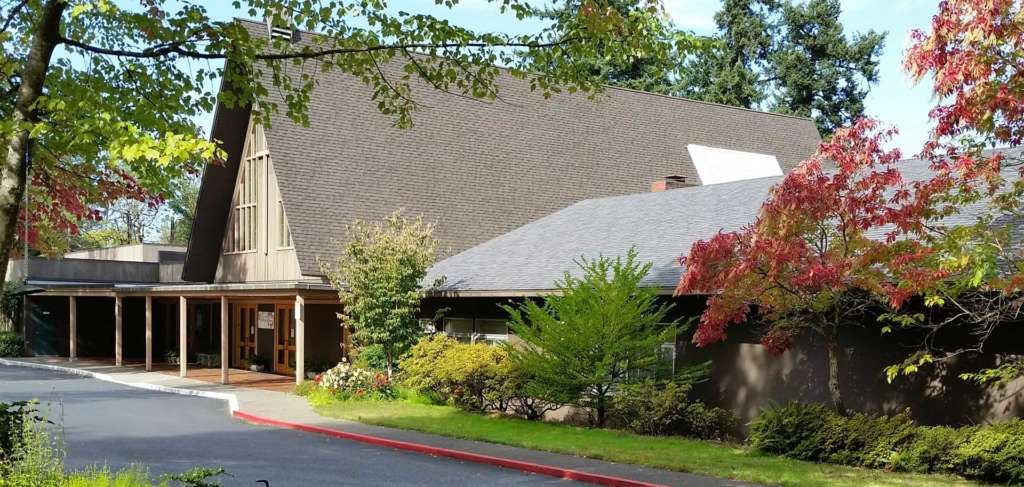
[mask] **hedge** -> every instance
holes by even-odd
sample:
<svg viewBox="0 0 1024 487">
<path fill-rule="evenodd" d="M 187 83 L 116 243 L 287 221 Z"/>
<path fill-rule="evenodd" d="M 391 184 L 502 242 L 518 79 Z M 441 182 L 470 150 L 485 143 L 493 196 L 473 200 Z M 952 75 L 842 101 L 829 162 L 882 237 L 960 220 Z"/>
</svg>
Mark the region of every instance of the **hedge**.
<svg viewBox="0 0 1024 487">
<path fill-rule="evenodd" d="M 0 331 L 0 357 L 19 357 L 25 354 L 25 342 L 16 332 Z"/>
<path fill-rule="evenodd" d="M 907 411 L 890 417 L 858 413 L 843 417 L 823 405 L 790 403 L 785 405 L 768 408 L 751 423 L 749 443 L 758 450 L 804 460 L 923 473 L 953 473 L 968 478 L 1014 485 L 1024 485 L 1024 421 L 1013 419 L 998 424 L 957 428 L 916 425 Z"/>
</svg>

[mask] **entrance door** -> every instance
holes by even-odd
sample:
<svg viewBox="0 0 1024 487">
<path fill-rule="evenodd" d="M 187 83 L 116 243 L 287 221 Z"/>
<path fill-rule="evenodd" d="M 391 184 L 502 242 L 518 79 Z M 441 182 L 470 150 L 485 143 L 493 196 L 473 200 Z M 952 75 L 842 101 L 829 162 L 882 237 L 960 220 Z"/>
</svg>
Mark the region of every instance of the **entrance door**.
<svg viewBox="0 0 1024 487">
<path fill-rule="evenodd" d="M 279 305 L 275 305 L 275 312 L 276 316 L 275 325 L 275 366 L 274 371 L 278 373 L 290 373 L 294 372 L 295 364 L 295 334 L 294 309 L 293 305 Z"/>
<path fill-rule="evenodd" d="M 235 360 L 236 366 L 242 366 L 244 361 L 256 354 L 256 343 L 255 338 L 257 330 L 257 309 L 255 305 L 235 305 L 235 341 L 236 345 L 235 350 Z"/>
</svg>

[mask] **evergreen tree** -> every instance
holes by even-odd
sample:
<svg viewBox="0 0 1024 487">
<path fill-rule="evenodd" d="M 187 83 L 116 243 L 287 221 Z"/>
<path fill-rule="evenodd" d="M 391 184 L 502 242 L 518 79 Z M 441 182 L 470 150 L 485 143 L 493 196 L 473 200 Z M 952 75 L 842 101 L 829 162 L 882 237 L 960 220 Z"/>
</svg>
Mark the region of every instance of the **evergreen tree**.
<svg viewBox="0 0 1024 487">
<path fill-rule="evenodd" d="M 864 101 L 870 85 L 878 81 L 878 61 L 884 42 L 885 34 L 872 31 L 847 37 L 839 20 L 841 9 L 839 0 L 811 0 L 804 2 L 765 0 L 726 0 L 715 18 L 720 34 L 712 48 L 687 63 L 683 95 L 714 102 L 813 117 L 822 135 L 828 137 L 838 128 L 849 124 L 864 113 Z"/>
<path fill-rule="evenodd" d="M 693 34 L 676 29 L 663 10 L 648 0 L 607 0 L 608 15 L 629 18 L 634 25 L 643 25 L 652 37 L 671 40 L 648 49 L 629 51 L 617 49 L 611 44 L 596 51 L 597 56 L 576 59 L 577 63 L 596 78 L 609 85 L 665 94 L 677 94 L 681 88 L 679 73 L 686 55 L 699 47 L 702 41 Z M 571 26 L 580 15 L 580 8 L 589 3 L 583 0 L 568 0 L 555 6 L 533 7 L 532 16 L 550 21 L 555 25 Z"/>
<path fill-rule="evenodd" d="M 664 359 L 658 350 L 663 343 L 675 341 L 677 322 L 666 318 L 672 305 L 661 303 L 654 288 L 642 286 L 642 281 L 649 272 L 652 264 L 638 262 L 636 248 L 631 248 L 624 258 L 600 257 L 594 260 L 580 259 L 578 277 L 568 272 L 556 285 L 559 292 L 548 297 L 542 302 L 527 300 L 517 306 L 502 306 L 510 315 L 510 326 L 519 342 L 505 345 L 510 359 L 530 377 L 526 392 L 532 397 L 542 398 L 558 403 L 571 404 L 589 411 L 592 424 L 603 428 L 613 395 L 634 375 L 657 368 Z"/>
<path fill-rule="evenodd" d="M 766 92 L 763 88 L 759 72 L 765 71 L 765 62 L 769 56 L 773 42 L 770 17 L 774 9 L 778 9 L 778 3 L 773 0 L 725 0 L 721 10 L 714 16 L 720 35 L 711 46 L 688 63 L 685 70 L 682 95 L 712 102 L 749 108 L 759 107 L 766 98 Z"/>
</svg>

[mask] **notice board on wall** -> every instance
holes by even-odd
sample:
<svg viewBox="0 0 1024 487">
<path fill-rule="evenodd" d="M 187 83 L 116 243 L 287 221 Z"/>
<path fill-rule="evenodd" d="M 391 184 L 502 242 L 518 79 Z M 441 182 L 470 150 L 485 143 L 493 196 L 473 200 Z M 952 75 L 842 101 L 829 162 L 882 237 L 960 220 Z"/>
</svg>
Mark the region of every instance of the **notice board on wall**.
<svg viewBox="0 0 1024 487">
<path fill-rule="evenodd" d="M 258 313 L 257 324 L 258 328 L 263 329 L 274 329 L 274 313 L 269 311 L 259 311 Z"/>
</svg>

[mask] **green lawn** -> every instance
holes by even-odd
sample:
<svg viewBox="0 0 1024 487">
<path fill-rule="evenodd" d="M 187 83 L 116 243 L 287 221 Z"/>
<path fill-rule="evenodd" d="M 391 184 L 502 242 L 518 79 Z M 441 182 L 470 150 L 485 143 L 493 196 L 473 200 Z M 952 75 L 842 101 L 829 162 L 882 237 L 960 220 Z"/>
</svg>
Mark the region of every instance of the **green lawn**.
<svg viewBox="0 0 1024 487">
<path fill-rule="evenodd" d="M 441 435 L 489 442 L 668 469 L 717 477 L 788 486 L 897 486 L 980 485 L 960 478 L 934 475 L 895 474 L 882 471 L 803 462 L 755 452 L 737 445 L 664 437 L 648 437 L 616 431 L 585 428 L 468 413 L 451 407 L 421 404 L 405 401 L 384 402 L 370 401 L 313 401 L 315 409 L 322 415 L 370 424 L 419 431 Z"/>
</svg>

